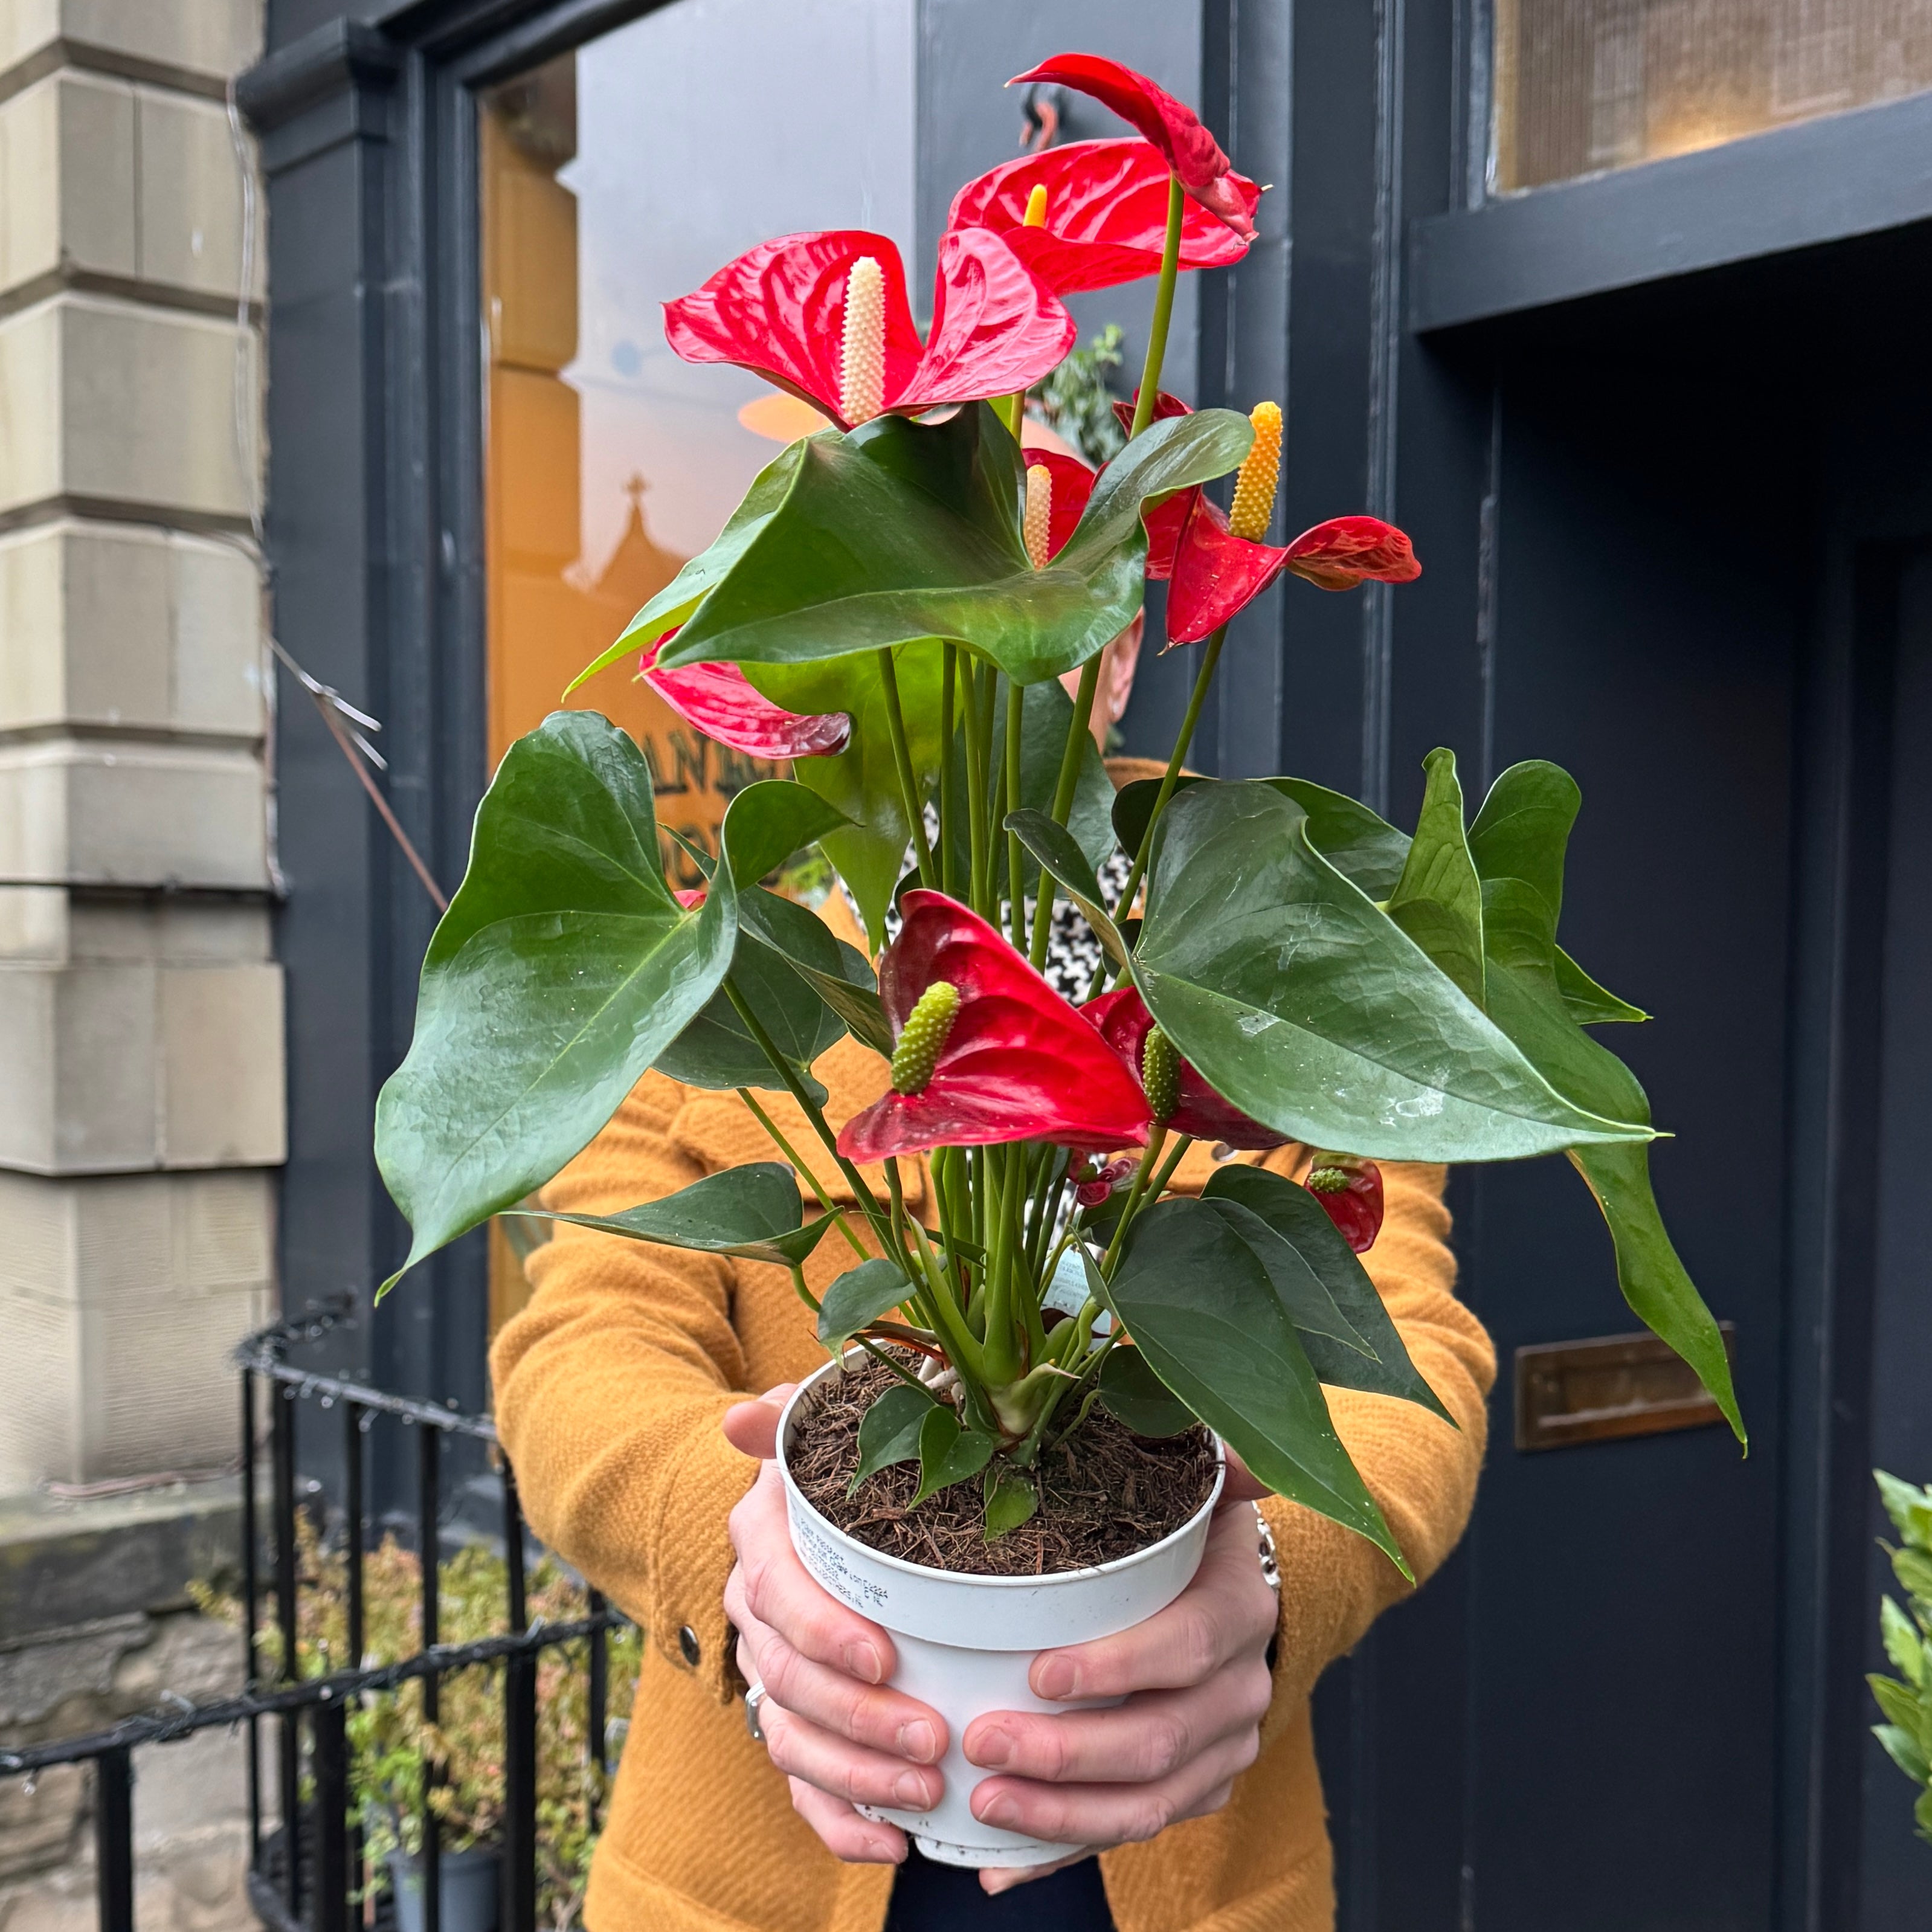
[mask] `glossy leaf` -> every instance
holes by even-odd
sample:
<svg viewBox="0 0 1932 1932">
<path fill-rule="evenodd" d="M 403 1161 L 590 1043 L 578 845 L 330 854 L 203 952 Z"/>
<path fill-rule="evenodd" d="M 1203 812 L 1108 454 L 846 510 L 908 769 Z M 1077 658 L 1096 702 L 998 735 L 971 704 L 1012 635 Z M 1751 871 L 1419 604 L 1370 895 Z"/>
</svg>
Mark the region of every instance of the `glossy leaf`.
<svg viewBox="0 0 1932 1932">
<path fill-rule="evenodd" d="M 1574 782 L 1557 766 L 1534 760 L 1510 767 L 1497 778 L 1470 833 L 1471 850 L 1483 883 L 1490 1015 L 1558 1090 L 1582 1106 L 1648 1122 L 1648 1103 L 1640 1085 L 1623 1063 L 1582 1030 L 1558 987 L 1554 959 L 1567 842 L 1580 800 Z M 1670 1243 L 1654 1196 L 1645 1147 L 1593 1145 L 1569 1150 L 1604 1216 L 1616 1249 L 1619 1286 L 1632 1310 L 1694 1369 L 1742 1442 L 1745 1438 L 1722 1335 Z"/>
<path fill-rule="evenodd" d="M 781 955 L 861 1043 L 889 1056 L 893 1044 L 871 964 L 856 949 L 835 937 L 817 916 L 805 907 L 759 888 L 740 895 L 740 918 L 744 931 Z"/>
<path fill-rule="evenodd" d="M 1035 570 L 1021 540 L 1022 460 L 1017 445 L 991 408 L 978 404 L 936 424 L 882 417 L 844 436 L 830 433 L 805 440 L 776 508 L 742 544 L 733 532 L 734 558 L 662 653 L 667 667 L 718 658 L 736 661 L 758 687 L 788 709 L 852 711 L 850 705 L 806 704 L 758 676 L 757 664 L 804 663 L 922 639 L 950 638 L 969 644 L 1023 686 L 1077 668 L 1126 628 L 1141 606 L 1145 540 L 1140 509 L 1148 498 L 1218 476 L 1237 466 L 1252 438 L 1246 418 L 1209 410 L 1157 424 L 1132 442 L 1102 471 L 1073 537 L 1046 568 Z"/>
<path fill-rule="evenodd" d="M 764 1161 L 730 1168 L 706 1177 L 682 1190 L 605 1216 L 513 1208 L 508 1214 L 563 1222 L 632 1240 L 785 1266 L 803 1262 L 833 1226 L 831 1218 L 821 1216 L 806 1224 L 795 1177 L 788 1166 Z"/>
<path fill-rule="evenodd" d="M 1366 896 L 1313 850 L 1301 808 L 1264 783 L 1198 787 L 1173 800 L 1156 830 L 1153 884 L 1133 976 L 1156 1020 L 1215 1090 L 1252 1118 L 1305 1144 L 1342 1148 L 1373 1160 L 1474 1160 L 1517 1158 L 1584 1143 L 1648 1138 L 1648 1127 L 1589 1113 L 1562 1096 L 1506 1036 Z"/>
<path fill-rule="evenodd" d="M 985 1518 L 985 1540 L 991 1541 L 1017 1528 L 1031 1518 L 1038 1508 L 1038 1494 L 1034 1480 L 1006 1458 L 997 1458 L 987 1463 L 982 1478 L 982 1501 Z"/>
<path fill-rule="evenodd" d="M 1479 1007 L 1485 1003 L 1482 890 L 1466 835 L 1462 796 L 1453 752 L 1439 746 L 1424 758 L 1426 784 L 1423 805 L 1402 874 L 1385 904 L 1389 916 Z"/>
<path fill-rule="evenodd" d="M 859 1333 L 905 1302 L 914 1292 L 912 1285 L 896 1262 L 876 1257 L 843 1273 L 830 1284 L 822 1299 L 817 1324 L 818 1340 L 836 1355 Z"/>
<path fill-rule="evenodd" d="M 1606 991 L 1583 970 L 1560 946 L 1556 951 L 1555 974 L 1558 989 L 1573 1018 L 1580 1024 L 1642 1022 L 1652 1018 L 1648 1012 Z"/>
<path fill-rule="evenodd" d="M 731 799 L 723 819 L 720 841 L 730 861 L 734 878 L 741 892 L 754 887 L 795 853 L 850 824 L 844 814 L 808 787 L 787 780 L 760 780 L 746 788 Z"/>
<path fill-rule="evenodd" d="M 1238 1199 L 1229 1196 L 1210 1196 L 1202 1197 L 1256 1255 L 1268 1274 L 1282 1308 L 1306 1348 L 1310 1337 L 1335 1343 L 1372 1363 L 1375 1351 L 1342 1312 L 1322 1277 L 1310 1268 L 1294 1245 Z"/>
<path fill-rule="evenodd" d="M 780 955 L 746 932 L 736 946 L 730 976 L 733 986 L 752 1009 L 790 1066 L 820 1106 L 826 1092 L 808 1071 L 818 1057 L 844 1034 L 844 1024 Z M 710 1090 L 731 1090 L 742 1087 L 787 1091 L 790 1084 L 750 1032 L 725 991 L 721 989 L 656 1059 L 657 1070 L 686 1085 Z"/>
<path fill-rule="evenodd" d="M 1118 964 L 1125 964 L 1127 956 L 1125 943 L 1101 898 L 1093 868 L 1070 832 L 1042 812 L 1030 808 L 1009 814 L 1004 828 L 1017 836 L 1024 849 L 1076 904 Z"/>
<path fill-rule="evenodd" d="M 1108 1285 L 1108 1299 L 1148 1362 L 1167 1388 L 1232 1447 L 1260 1482 L 1367 1538 L 1410 1575 L 1389 1528 L 1335 1432 L 1314 1371 L 1260 1260 L 1211 1205 L 1180 1197 L 1161 1202 L 1136 1222 L 1125 1254 Z"/>
<path fill-rule="evenodd" d="M 1932 1760 L 1918 1742 L 1913 1733 L 1895 1725 L 1874 1726 L 1873 1733 L 1888 1754 L 1906 1776 L 1922 1786 L 1932 1778 Z M 1868 1682 L 1875 1691 L 1882 1678 L 1868 1676 Z"/>
<path fill-rule="evenodd" d="M 956 1411 L 947 1404 L 936 1404 L 922 1420 L 919 1438 L 919 1454 L 921 1468 L 920 1483 L 910 1507 L 914 1508 L 936 1492 L 980 1474 L 992 1456 L 995 1444 L 991 1435 L 962 1428 Z"/>
<path fill-rule="evenodd" d="M 866 1479 L 881 1468 L 918 1458 L 920 1428 L 937 1406 L 931 1396 L 901 1382 L 886 1390 L 872 1402 L 861 1421 L 857 1442 L 859 1462 L 848 1485 L 848 1495 L 854 1493 Z"/>
<path fill-rule="evenodd" d="M 1456 1426 L 1453 1418 L 1413 1364 L 1402 1339 L 1359 1258 L 1313 1196 L 1286 1178 L 1246 1163 L 1228 1162 L 1219 1168 L 1202 1190 L 1202 1199 L 1238 1202 L 1273 1228 L 1317 1276 L 1370 1352 L 1366 1355 L 1304 1329 L 1298 1332 L 1318 1377 L 1326 1384 L 1394 1396 L 1420 1404 Z"/>
<path fill-rule="evenodd" d="M 466 878 L 434 934 L 424 960 L 414 1039 L 406 1060 L 384 1087 L 376 1112 L 376 1154 L 386 1184 L 413 1230 L 406 1268 L 549 1180 L 608 1121 L 638 1079 L 711 998 L 730 963 L 737 935 L 736 892 L 728 878 L 714 883 L 701 909 L 688 912 L 674 898 L 661 872 L 650 772 L 634 741 L 596 712 L 558 712 L 511 747 L 478 810 Z"/>
<path fill-rule="evenodd" d="M 1162 1382 L 1137 1348 L 1116 1346 L 1104 1358 L 1098 1380 L 1100 1404 L 1135 1433 L 1150 1438 L 1169 1438 L 1197 1425 L 1197 1418 Z"/>
<path fill-rule="evenodd" d="M 1131 856 L 1138 854 L 1162 782 L 1159 779 L 1136 780 L 1120 788 L 1115 795 L 1112 810 L 1112 824 L 1120 848 Z M 1178 777 L 1172 797 L 1194 786 L 1213 782 L 1195 775 L 1184 773 Z"/>
</svg>

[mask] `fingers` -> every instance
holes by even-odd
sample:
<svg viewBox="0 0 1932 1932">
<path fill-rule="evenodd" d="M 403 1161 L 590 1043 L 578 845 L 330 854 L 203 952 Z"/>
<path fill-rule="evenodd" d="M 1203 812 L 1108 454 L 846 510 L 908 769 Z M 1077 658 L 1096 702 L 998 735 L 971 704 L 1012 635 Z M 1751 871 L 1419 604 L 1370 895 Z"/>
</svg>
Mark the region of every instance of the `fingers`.
<svg viewBox="0 0 1932 1932">
<path fill-rule="evenodd" d="M 980 1876 L 982 1888 L 990 1895 L 996 1895 L 1033 1880 L 1063 1870 L 1083 1862 L 1102 1847 L 1084 1847 L 1066 1857 L 1046 1863 L 1024 1868 L 982 1868 Z"/>
<path fill-rule="evenodd" d="M 1042 1653 L 1030 1668 L 1029 1682 L 1036 1696 L 1052 1700 L 1120 1696 L 1144 1690 L 1181 1688 L 1202 1682 L 1235 1656 L 1263 1648 L 1276 1627 L 1278 1604 L 1260 1572 L 1252 1510 L 1244 1505 L 1218 1515 L 1212 1524 L 1202 1567 L 1186 1591 L 1167 1608 L 1126 1631 L 1083 1645 Z"/>
<path fill-rule="evenodd" d="M 1230 1664 L 1196 1688 L 1142 1693 L 1115 1709 L 1050 1714 L 996 1712 L 976 1719 L 962 1742 L 966 1757 L 977 1766 L 1029 1780 L 1063 1784 L 1153 1782 L 1168 1777 L 1222 1742 L 1256 1728 L 1268 1705 L 1273 1686 L 1263 1656 L 1255 1652 Z"/>
<path fill-rule="evenodd" d="M 1219 1808 L 1227 1802 L 1234 1778 L 1252 1763 L 1258 1750 L 1258 1733 L 1252 1725 L 1214 1744 L 1168 1777 L 1143 1784 L 1052 1784 L 1004 1776 L 985 1780 L 972 1794 L 971 1809 L 980 1822 L 1054 1842 L 1088 1846 L 1145 1841 L 1175 1822 Z"/>
<path fill-rule="evenodd" d="M 727 1614 L 740 1634 L 740 1666 L 747 1679 L 763 1684 L 769 1702 L 826 1732 L 865 1749 L 890 1754 L 903 1763 L 933 1765 L 944 1755 L 947 1743 L 946 1725 L 929 1707 L 890 1688 L 869 1687 L 840 1671 L 808 1659 L 772 1628 L 758 1619 L 746 1606 L 736 1572 L 724 1594 Z"/>
<path fill-rule="evenodd" d="M 790 1780 L 792 1805 L 836 1858 L 845 1862 L 897 1864 L 904 1860 L 908 1849 L 904 1833 L 890 1825 L 862 1818 L 850 1804 L 794 1778 Z"/>
<path fill-rule="evenodd" d="M 746 1455 L 767 1460 L 776 1456 L 778 1424 L 784 1405 L 796 1387 L 795 1384 L 779 1384 L 756 1400 L 740 1403 L 725 1412 L 722 1423 L 722 1431 L 732 1446 Z"/>
<path fill-rule="evenodd" d="M 740 1592 L 736 1606 L 777 1631 L 802 1654 L 870 1684 L 880 1684 L 891 1673 L 897 1660 L 885 1630 L 844 1606 L 819 1586 L 800 1562 L 790 1543 L 780 1479 L 775 1463 L 766 1462 L 754 1486 L 730 1513 L 728 1528 L 740 1561 L 734 1580 Z M 728 1598 L 728 1614 L 743 1628 Z"/>
<path fill-rule="evenodd" d="M 844 1802 L 926 1811 L 938 1804 L 944 1792 L 944 1779 L 935 1767 L 910 1764 L 901 1757 L 858 1747 L 787 1710 L 768 1697 L 760 1708 L 760 1720 L 770 1757 L 787 1774 Z"/>
<path fill-rule="evenodd" d="M 1216 1507 L 1216 1514 L 1226 1512 L 1233 1503 L 1257 1501 L 1275 1493 L 1256 1478 L 1232 1449 L 1226 1450 L 1226 1474 L 1222 1495 Z"/>
</svg>

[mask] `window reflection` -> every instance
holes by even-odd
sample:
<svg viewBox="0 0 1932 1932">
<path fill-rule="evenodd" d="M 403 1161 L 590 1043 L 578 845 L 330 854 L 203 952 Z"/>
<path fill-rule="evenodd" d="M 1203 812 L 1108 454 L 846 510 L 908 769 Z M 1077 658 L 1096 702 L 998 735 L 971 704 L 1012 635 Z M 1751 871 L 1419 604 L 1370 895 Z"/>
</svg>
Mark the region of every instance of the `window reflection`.
<svg viewBox="0 0 1932 1932">
<path fill-rule="evenodd" d="M 1760 130 L 1932 87 L 1932 9 L 1922 0 L 1496 0 L 1495 185 L 1506 192 L 1707 147 Z"/>
</svg>

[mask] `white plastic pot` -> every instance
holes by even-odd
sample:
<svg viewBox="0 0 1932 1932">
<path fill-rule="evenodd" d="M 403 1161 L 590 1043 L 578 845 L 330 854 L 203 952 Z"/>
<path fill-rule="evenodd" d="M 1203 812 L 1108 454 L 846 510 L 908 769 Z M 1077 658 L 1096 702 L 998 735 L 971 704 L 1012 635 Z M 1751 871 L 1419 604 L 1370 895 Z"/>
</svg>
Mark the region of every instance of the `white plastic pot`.
<svg viewBox="0 0 1932 1932">
<path fill-rule="evenodd" d="M 949 1727 L 949 1750 L 939 1766 L 946 1783 L 940 1802 L 928 1812 L 866 1808 L 866 1815 L 901 1826 L 929 1859 L 962 1867 L 1024 1867 L 1066 1858 L 1081 1849 L 982 1824 L 971 1813 L 970 1794 L 988 1772 L 966 1760 L 961 1744 L 968 1726 L 980 1714 L 998 1710 L 1058 1712 L 1072 1707 L 1036 1698 L 1027 1679 L 1036 1653 L 1115 1634 L 1153 1616 L 1179 1596 L 1193 1578 L 1203 1556 L 1210 1516 L 1226 1479 L 1223 1461 L 1208 1499 L 1182 1527 L 1135 1554 L 1080 1570 L 1036 1576 L 989 1576 L 946 1572 L 884 1555 L 844 1533 L 812 1507 L 794 1484 L 786 1458 L 800 1400 L 836 1368 L 830 1363 L 796 1390 L 782 1416 L 778 1440 L 793 1544 L 805 1567 L 827 1591 L 891 1633 L 898 1657 L 892 1685 L 939 1712 Z"/>
</svg>

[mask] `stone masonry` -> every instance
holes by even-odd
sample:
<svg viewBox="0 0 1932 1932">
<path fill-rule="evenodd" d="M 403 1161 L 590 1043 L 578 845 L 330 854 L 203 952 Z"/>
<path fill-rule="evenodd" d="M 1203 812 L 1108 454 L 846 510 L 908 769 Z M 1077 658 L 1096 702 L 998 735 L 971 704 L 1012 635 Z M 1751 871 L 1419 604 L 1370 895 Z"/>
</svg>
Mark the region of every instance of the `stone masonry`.
<svg viewBox="0 0 1932 1932">
<path fill-rule="evenodd" d="M 184 1584 L 233 1544 L 237 1416 L 228 1349 L 271 1308 L 274 1169 L 284 1150 L 282 976 L 272 958 L 262 585 L 254 550 L 260 464 L 260 340 L 266 236 L 244 236 L 244 166 L 225 98 L 229 80 L 259 56 L 262 0 L 0 0 L 0 1743 L 67 1735 L 176 1696 L 199 1699 L 233 1687 L 242 1675 L 234 1637 L 187 1609 Z M 252 1922 L 240 1897 L 244 1760 L 225 1733 L 138 1754 L 135 1809 L 143 1932 L 212 1932 Z M 94 1922 L 86 1780 L 71 1772 L 0 1782 L 0 1932 L 50 1932 Z"/>
</svg>

